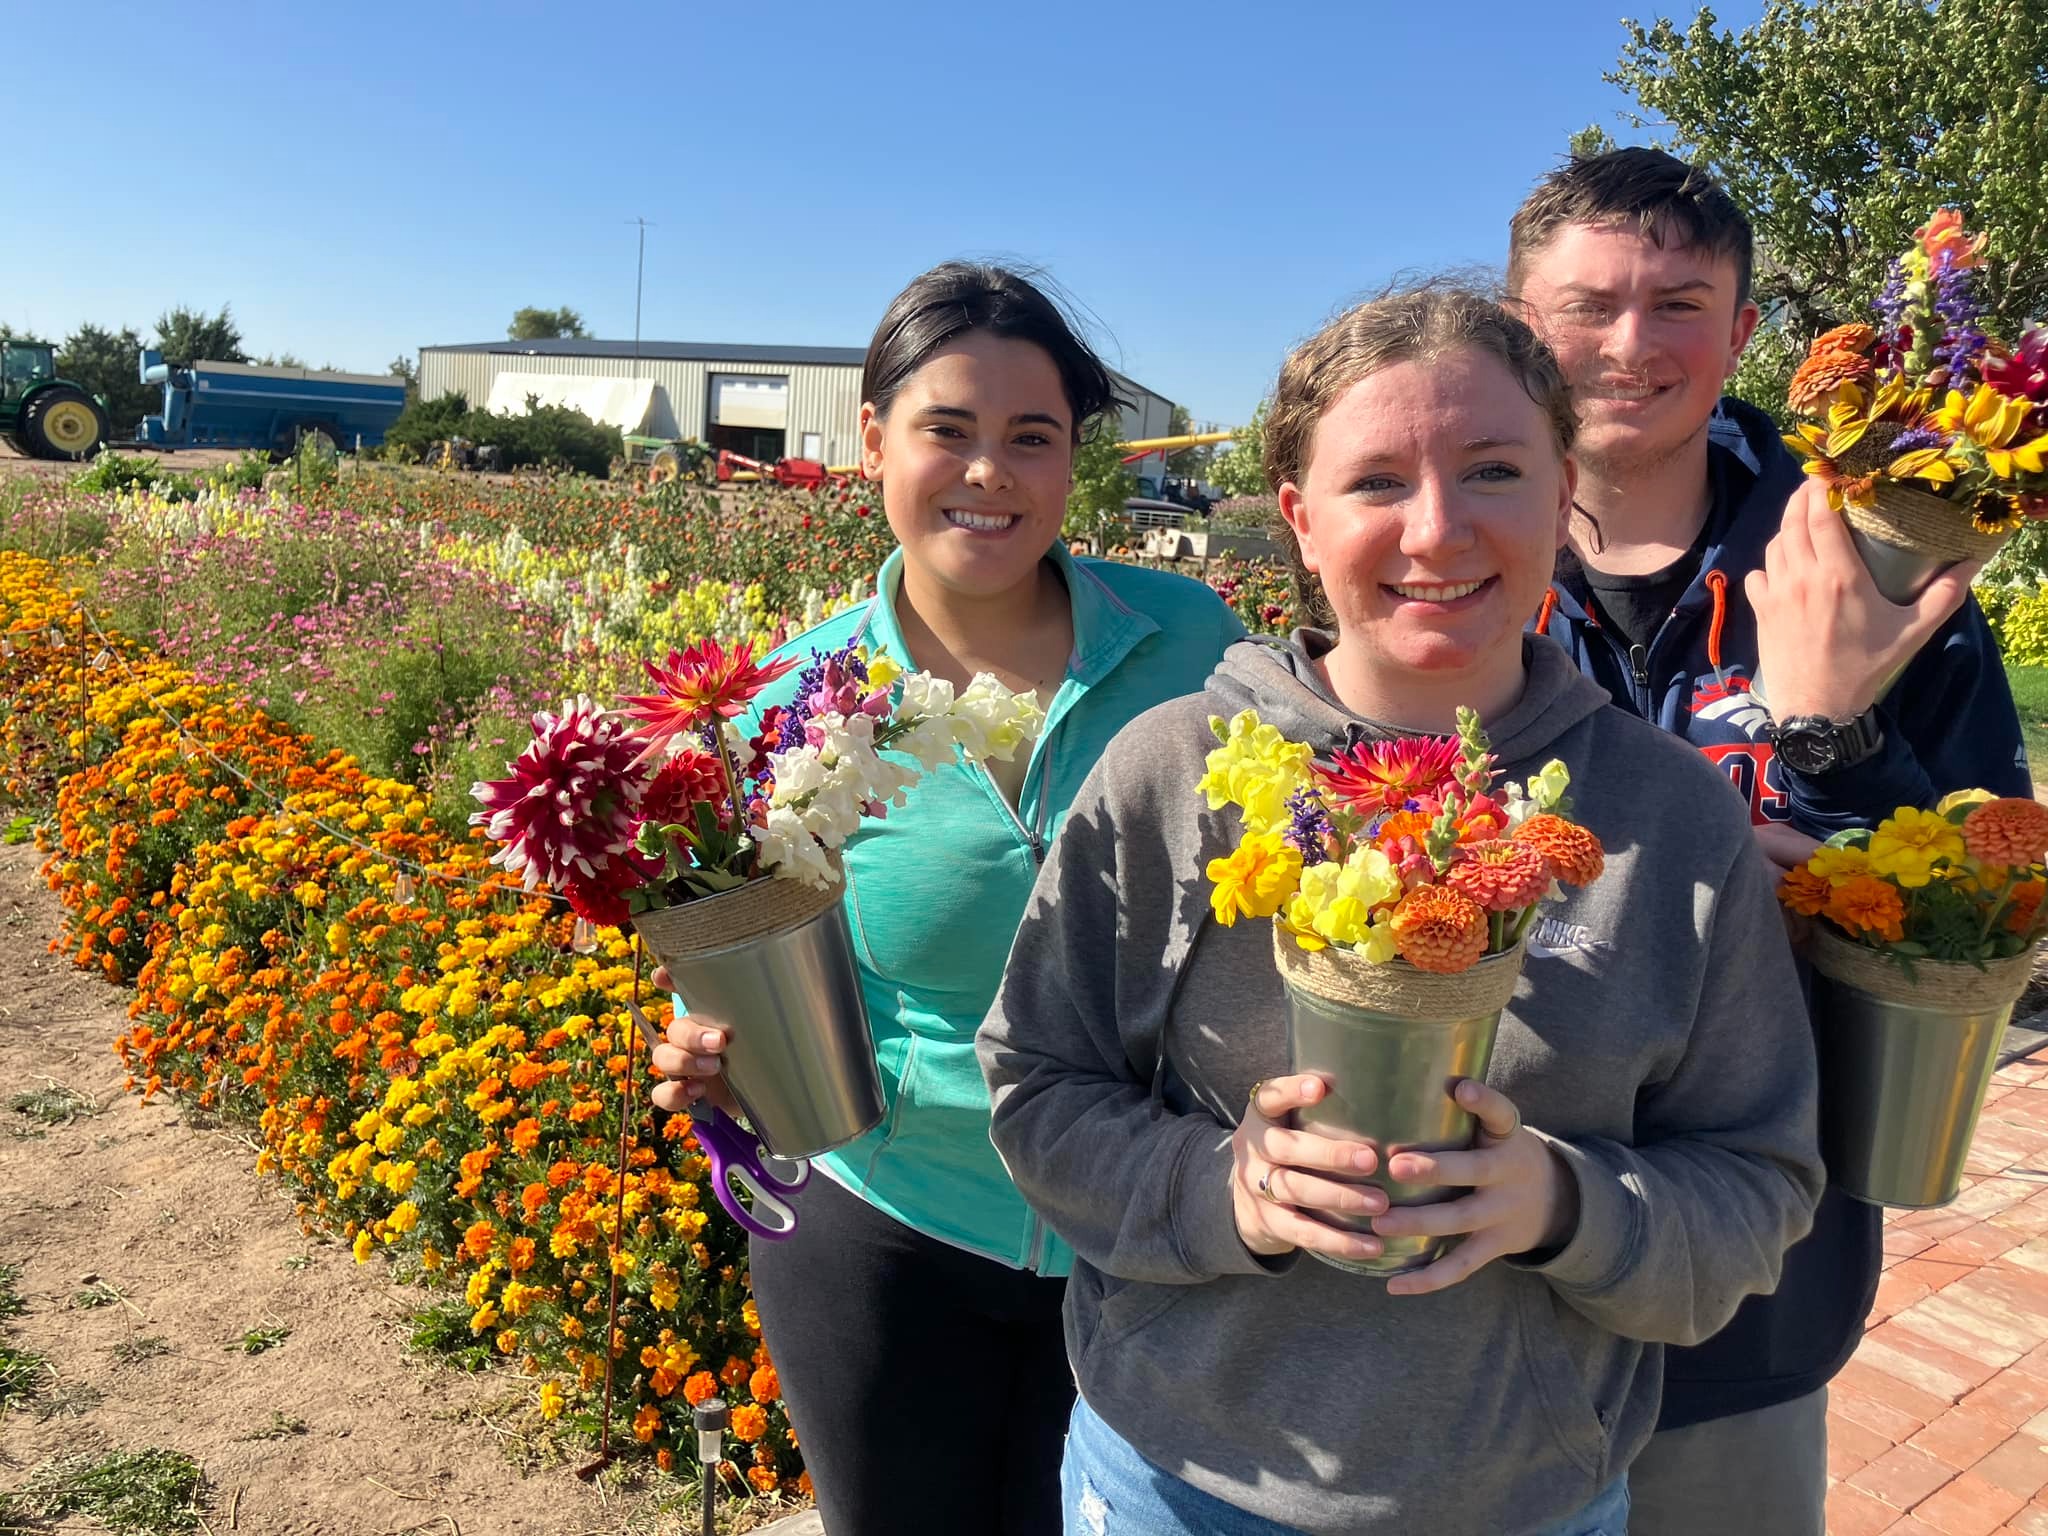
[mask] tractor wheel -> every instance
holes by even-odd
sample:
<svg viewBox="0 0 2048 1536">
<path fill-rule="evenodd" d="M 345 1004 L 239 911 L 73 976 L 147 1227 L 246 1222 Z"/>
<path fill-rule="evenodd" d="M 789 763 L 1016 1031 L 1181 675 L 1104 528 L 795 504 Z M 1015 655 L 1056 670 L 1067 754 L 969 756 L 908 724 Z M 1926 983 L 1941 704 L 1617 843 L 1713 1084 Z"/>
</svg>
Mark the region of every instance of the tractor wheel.
<svg viewBox="0 0 2048 1536">
<path fill-rule="evenodd" d="M 650 484 L 658 485 L 679 479 L 682 471 L 681 457 L 673 447 L 665 447 L 656 451 L 648 461 L 647 478 Z"/>
<path fill-rule="evenodd" d="M 20 433 L 30 452 L 38 458 L 75 460 L 88 458 L 98 452 L 109 433 L 106 415 L 94 398 L 71 386 L 60 386 L 38 393 L 23 408 Z"/>
</svg>

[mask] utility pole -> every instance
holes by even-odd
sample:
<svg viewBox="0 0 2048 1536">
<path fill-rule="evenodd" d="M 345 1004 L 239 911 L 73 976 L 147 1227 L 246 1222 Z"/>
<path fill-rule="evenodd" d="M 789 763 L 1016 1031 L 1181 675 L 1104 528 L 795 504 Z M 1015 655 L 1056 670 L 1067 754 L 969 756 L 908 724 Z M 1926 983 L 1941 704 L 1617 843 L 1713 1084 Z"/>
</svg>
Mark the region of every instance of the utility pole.
<svg viewBox="0 0 2048 1536">
<path fill-rule="evenodd" d="M 634 359 L 637 367 L 640 357 L 641 304 L 644 271 L 645 230 L 651 226 L 645 218 L 637 217 L 626 222 L 637 226 L 639 231 L 638 242 L 638 260 L 636 268 L 636 285 L 634 347 Z"/>
</svg>

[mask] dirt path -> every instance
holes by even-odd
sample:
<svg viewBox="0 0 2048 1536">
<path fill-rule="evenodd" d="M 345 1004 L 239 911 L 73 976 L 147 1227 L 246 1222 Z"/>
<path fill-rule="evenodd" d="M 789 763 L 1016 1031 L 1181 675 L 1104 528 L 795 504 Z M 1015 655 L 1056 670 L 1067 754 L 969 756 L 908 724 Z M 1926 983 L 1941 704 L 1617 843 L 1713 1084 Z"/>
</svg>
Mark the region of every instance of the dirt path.
<svg viewBox="0 0 2048 1536">
<path fill-rule="evenodd" d="M 0 1491 L 13 1490 L 46 1457 L 80 1449 L 163 1447 L 196 1457 L 212 1484 L 207 1528 L 283 1536 L 352 1536 L 413 1531 L 470 1536 L 681 1532 L 680 1512 L 659 1513 L 652 1493 L 579 1484 L 559 1458 L 523 1477 L 512 1453 L 538 1451 L 529 1385 L 504 1372 L 475 1378 L 405 1358 L 406 1315 L 427 1297 L 391 1282 L 382 1263 L 356 1266 L 345 1247 L 302 1239 L 287 1195 L 255 1175 L 253 1150 L 227 1131 L 199 1129 L 169 1100 L 145 1105 L 120 1091 L 120 1066 L 108 1048 L 123 1027 L 123 995 L 46 952 L 59 915 L 30 847 L 0 848 L 0 1264 L 18 1264 L 26 1314 L 6 1326 L 9 1343 L 49 1359 L 38 1402 L 0 1415 Z M 7 1108 L 21 1093 L 63 1089 L 85 1101 L 86 1113 L 59 1125 Z M 249 1330 L 284 1328 L 283 1342 L 252 1356 L 231 1345 Z"/>
</svg>

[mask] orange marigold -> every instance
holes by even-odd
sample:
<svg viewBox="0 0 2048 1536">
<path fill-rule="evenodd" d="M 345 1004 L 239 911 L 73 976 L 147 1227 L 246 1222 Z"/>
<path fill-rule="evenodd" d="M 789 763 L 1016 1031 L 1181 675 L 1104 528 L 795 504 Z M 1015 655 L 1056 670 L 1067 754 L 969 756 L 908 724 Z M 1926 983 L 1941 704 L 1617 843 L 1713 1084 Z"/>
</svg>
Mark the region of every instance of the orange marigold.
<svg viewBox="0 0 2048 1536">
<path fill-rule="evenodd" d="M 1873 933 L 1894 943 L 1903 937 L 1904 904 L 1899 891 L 1886 881 L 1872 875 L 1863 874 L 1853 876 L 1832 888 L 1825 914 L 1851 933 Z"/>
<path fill-rule="evenodd" d="M 763 1365 L 754 1371 L 749 1383 L 750 1393 L 756 1401 L 764 1404 L 774 1402 L 779 1396 L 779 1376 L 773 1365 Z"/>
<path fill-rule="evenodd" d="M 465 1232 L 461 1247 L 463 1254 L 475 1261 L 480 1261 L 490 1254 L 495 1238 L 495 1229 L 492 1223 L 486 1220 L 479 1220 L 471 1225 Z"/>
<path fill-rule="evenodd" d="M 634 1417 L 632 1427 L 636 1439 L 642 1443 L 650 1442 L 661 1425 L 661 1416 L 658 1408 L 651 1402 L 642 1405 Z"/>
<path fill-rule="evenodd" d="M 1489 838 L 1460 846 L 1446 878 L 1451 886 L 1465 893 L 1487 912 L 1518 911 L 1539 901 L 1551 885 L 1550 861 L 1531 844 Z"/>
<path fill-rule="evenodd" d="M 1488 938 L 1487 915 L 1477 902 L 1460 890 L 1444 885 L 1424 885 L 1409 893 L 1398 905 L 1391 920 L 1398 954 L 1419 969 L 1446 974 L 1468 969 L 1484 955 Z"/>
<path fill-rule="evenodd" d="M 2011 904 L 2005 920 L 2007 930 L 2017 934 L 2025 934 L 2032 928 L 2040 909 L 2044 893 L 2048 893 L 2048 883 L 2037 879 L 2022 882 L 2014 887 L 2010 897 Z"/>
<path fill-rule="evenodd" d="M 763 1494 L 773 1494 L 779 1485 L 779 1475 L 772 1466 L 757 1466 L 749 1469 L 747 1476 L 749 1481 L 757 1491 Z"/>
<path fill-rule="evenodd" d="M 728 1388 L 736 1389 L 747 1382 L 751 1374 L 751 1367 L 749 1362 L 736 1356 L 731 1356 L 719 1372 L 720 1381 Z"/>
<path fill-rule="evenodd" d="M 1818 916 L 1824 911 L 1834 888 L 1830 879 L 1802 865 L 1790 871 L 1779 884 L 1779 898 L 1784 905 L 1793 911 L 1808 916 Z"/>
<path fill-rule="evenodd" d="M 2030 798 L 2007 797 L 1983 802 L 1972 809 L 1961 825 L 1967 852 L 1981 863 L 2002 868 L 2039 864 L 2048 854 L 2048 807 Z"/>
<path fill-rule="evenodd" d="M 1514 840 L 1534 846 L 1549 862 L 1552 874 L 1567 885 L 1584 886 L 1599 876 L 1604 868 L 1604 850 L 1597 836 L 1588 829 L 1552 813 L 1544 812 L 1529 817 L 1512 835 Z"/>
<path fill-rule="evenodd" d="M 684 1383 L 683 1396 L 693 1407 L 718 1395 L 718 1382 L 709 1370 L 700 1370 L 691 1375 Z"/>
<path fill-rule="evenodd" d="M 766 1432 L 768 1424 L 766 1410 L 755 1404 L 743 1404 L 731 1409 L 729 1425 L 732 1434 L 739 1440 L 746 1443 L 757 1442 Z"/>
</svg>

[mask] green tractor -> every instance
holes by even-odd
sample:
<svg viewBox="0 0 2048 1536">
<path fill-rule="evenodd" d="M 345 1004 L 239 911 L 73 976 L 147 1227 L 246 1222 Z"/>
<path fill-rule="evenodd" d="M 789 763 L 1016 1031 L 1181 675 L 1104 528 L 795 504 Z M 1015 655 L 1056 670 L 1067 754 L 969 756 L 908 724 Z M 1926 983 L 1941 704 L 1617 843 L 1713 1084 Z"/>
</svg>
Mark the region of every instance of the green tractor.
<svg viewBox="0 0 2048 1536">
<path fill-rule="evenodd" d="M 74 383 L 57 377 L 52 345 L 10 338 L 0 342 L 0 430 L 20 452 L 35 458 L 81 460 L 97 453 L 108 437 L 108 420 L 104 408 L 94 397 Z"/>
</svg>

